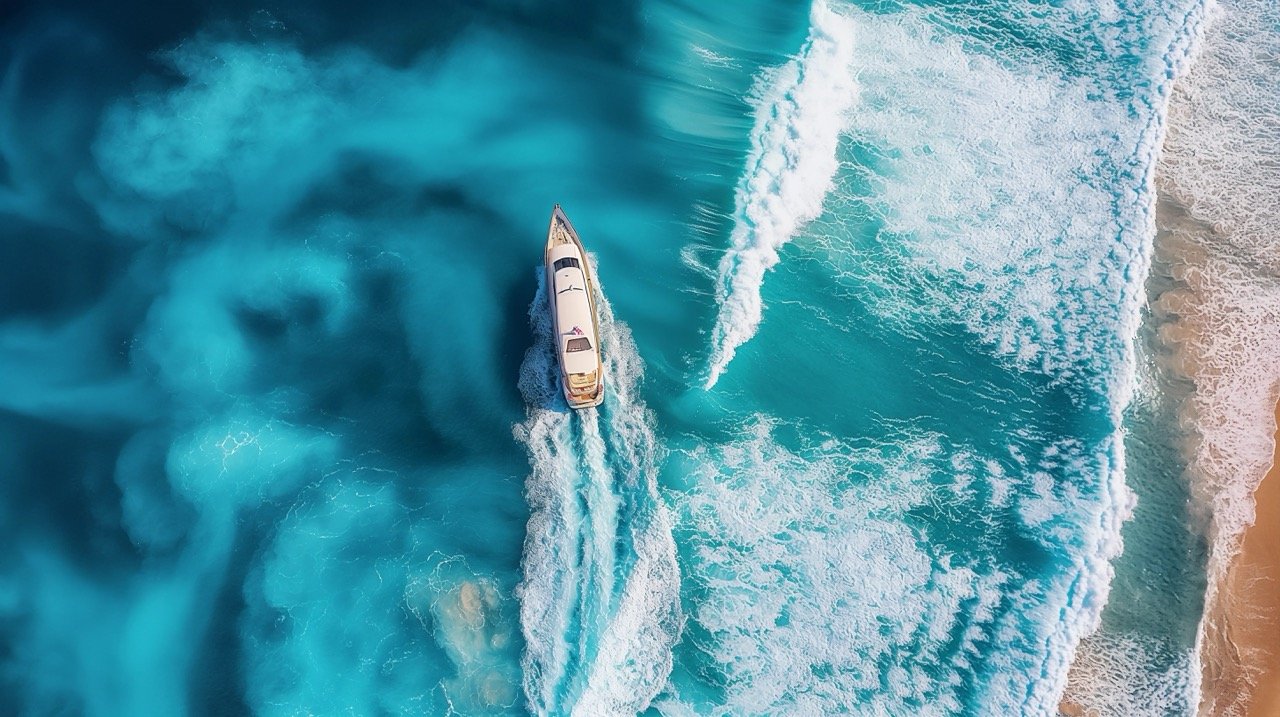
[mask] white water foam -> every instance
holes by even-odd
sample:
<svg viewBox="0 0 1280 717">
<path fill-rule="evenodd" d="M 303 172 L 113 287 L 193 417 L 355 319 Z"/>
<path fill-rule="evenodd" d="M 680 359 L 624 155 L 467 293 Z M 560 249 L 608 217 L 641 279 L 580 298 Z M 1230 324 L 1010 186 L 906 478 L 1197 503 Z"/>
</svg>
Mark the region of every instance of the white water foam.
<svg viewBox="0 0 1280 717">
<path fill-rule="evenodd" d="M 920 632 L 936 638 L 948 634 L 961 619 L 986 620 L 999 598 L 999 578 L 980 574 L 962 565 L 949 570 L 951 557 L 931 547 L 903 520 L 904 512 L 928 500 L 926 459 L 939 449 L 927 436 L 897 449 L 901 455 L 886 467 L 873 452 L 830 441 L 814 454 L 793 452 L 775 441 L 772 422 L 760 417 L 741 440 L 718 448 L 699 447 L 686 457 L 698 487 L 680 507 L 700 537 L 694 549 L 693 574 L 705 594 L 692 618 L 715 639 L 703 647 L 720 667 L 726 687 L 722 703 L 710 708 L 659 703 L 664 713 L 821 715 L 835 713 L 843 705 L 857 705 L 861 714 L 890 714 L 912 704 L 923 715 L 957 714 L 963 707 L 952 686 L 938 684 L 928 670 L 942 660 L 940 640 L 926 639 L 922 649 L 908 648 Z M 975 600 L 972 617 L 960 604 Z M 889 469 L 889 475 L 872 475 L 876 469 Z"/>
<path fill-rule="evenodd" d="M 1062 381 L 1091 381 L 1091 388 L 1111 396 L 1117 413 L 1128 401 L 1129 341 L 1136 330 L 1153 224 L 1150 176 L 1161 137 L 1161 115 L 1169 81 L 1132 96 L 1125 71 L 1101 67 L 1083 77 L 1039 55 L 984 47 L 962 33 L 941 29 L 963 21 L 951 16 L 940 19 L 922 10 L 886 15 L 850 14 L 860 41 L 851 71 L 858 77 L 859 94 L 850 112 L 849 142 L 875 158 L 855 164 L 828 203 L 830 221 L 812 229 L 836 270 L 878 288 L 882 297 L 871 308 L 909 331 L 922 320 L 961 323 L 993 351 L 1023 369 L 1041 372 Z M 1183 12 L 1152 10 L 1151 45 L 1167 50 L 1144 61 L 1143 75 L 1176 75 L 1190 42 L 1192 25 Z M 881 228 L 872 243 L 836 223 L 845 215 L 873 220 Z M 1075 27 L 1057 29 L 1074 41 Z"/>
<path fill-rule="evenodd" d="M 528 446 L 533 470 L 525 486 L 531 510 L 523 561 L 525 577 L 519 591 L 526 652 L 523 661 L 526 695 L 530 709 L 537 714 L 618 715 L 642 712 L 664 684 L 673 664 L 671 650 L 680 633 L 679 576 L 669 516 L 657 491 L 656 469 L 660 452 L 648 411 L 636 392 L 643 368 L 626 326 L 615 321 L 609 302 L 597 294 L 607 402 L 599 409 L 570 411 L 559 396 L 551 327 L 546 312 L 545 282 L 539 270 L 539 290 L 529 311 L 536 338 L 522 365 L 520 387 L 530 407 L 527 420 L 515 428 L 516 437 Z"/>
<path fill-rule="evenodd" d="M 1073 703 L 1100 715 L 1151 716 L 1176 714 L 1198 703 L 1197 686 L 1191 677 L 1198 674 L 1195 664 L 1195 657 L 1190 651 L 1168 666 L 1154 667 L 1149 657 L 1162 651 L 1163 645 L 1137 635 L 1118 635 L 1100 632 L 1085 639 L 1076 654 L 1069 679 L 1068 694 Z"/>
<path fill-rule="evenodd" d="M 1200 21 L 1194 2 L 1186 7 L 1148 8 L 1140 30 L 1154 52 L 1144 61 L 1142 74 L 1155 82 L 1132 97 L 1121 70 L 1088 67 L 1086 76 L 1066 71 L 1042 57 L 975 53 L 972 44 L 938 30 L 925 16 L 856 17 L 868 51 L 857 56 L 861 94 L 852 114 L 851 141 L 878 148 L 877 163 L 849 184 L 867 183 L 871 189 L 847 198 L 848 206 L 872 215 L 883 227 L 877 240 L 898 263 L 880 274 L 856 264 L 866 258 L 848 250 L 848 242 L 832 241 L 833 264 L 883 291 L 875 311 L 913 332 L 920 320 L 962 323 L 987 346 L 1016 366 L 1086 389 L 1073 395 L 1103 394 L 1109 401 L 1111 422 L 1116 425 L 1133 392 L 1133 350 L 1154 219 L 1152 176 L 1172 78 L 1183 70 Z M 1125 486 L 1123 440 L 1120 432 L 1095 448 L 1102 460 L 1084 462 L 1076 472 L 1098 488 L 1085 496 L 1051 495 L 1048 476 L 1033 476 L 1030 498 L 1019 507 L 1025 522 L 1056 532 L 1074 562 L 1060 582 L 1026 586 L 1018 595 L 1042 629 L 1042 661 L 1018 666 L 1041 675 L 1023 704 L 1004 698 L 1017 683 L 1006 672 L 993 682 L 986 706 L 1032 714 L 1053 713 L 1081 637 L 1095 631 L 1113 574 L 1110 563 L 1122 550 L 1120 528 L 1131 512 L 1133 497 Z M 1133 46 L 1133 37 L 1110 37 L 1101 43 L 1109 47 Z M 1046 519 L 1071 515 L 1075 505 L 1075 525 L 1045 523 Z"/>
<path fill-rule="evenodd" d="M 1223 625 L 1220 586 L 1240 548 L 1241 535 L 1255 519 L 1253 494 L 1273 459 L 1274 409 L 1280 393 L 1280 221 L 1275 202 L 1280 193 L 1280 169 L 1273 159 L 1280 153 L 1280 88 L 1277 84 L 1275 59 L 1280 53 L 1280 6 L 1266 0 L 1222 0 L 1205 34 L 1201 54 L 1186 77 L 1180 80 L 1171 104 L 1170 126 L 1159 168 L 1159 189 L 1184 209 L 1187 216 L 1167 226 L 1177 288 L 1162 296 L 1156 306 L 1173 319 L 1162 331 L 1162 336 L 1173 348 L 1177 369 L 1194 381 L 1194 392 L 1184 407 L 1183 419 L 1195 438 L 1188 448 L 1188 466 L 1194 496 L 1208 515 L 1210 548 L 1206 605 L 1197 644 L 1213 684 L 1205 684 L 1202 714 L 1244 715 L 1252 677 L 1241 665 Z"/>
<path fill-rule="evenodd" d="M 961 324 L 998 356 L 1014 366 L 1074 387 L 1071 396 L 1082 402 L 1105 395 L 1115 427 L 1132 393 L 1133 350 L 1154 224 L 1152 177 L 1170 83 L 1184 65 L 1198 20 L 1194 7 L 1133 9 L 1142 19 L 1128 26 L 1080 4 L 1049 8 L 1040 18 L 1016 17 L 1011 24 L 1035 20 L 1042 35 L 1094 47 L 1100 62 L 1067 68 L 1051 55 L 981 43 L 992 31 L 956 32 L 967 21 L 980 28 L 985 21 L 942 9 L 875 14 L 849 10 L 841 20 L 859 44 L 846 70 L 858 83 L 845 112 L 847 144 L 831 144 L 833 170 L 845 152 L 863 154 L 824 188 L 826 213 L 805 231 L 837 272 L 877 291 L 869 307 L 905 332 L 927 332 L 929 323 Z M 1027 582 L 1009 595 L 1030 620 L 1037 649 L 1009 658 L 1011 668 L 994 676 L 978 690 L 985 707 L 1032 714 L 1053 713 L 1079 640 L 1096 629 L 1113 572 L 1109 562 L 1121 552 L 1120 530 L 1134 501 L 1124 482 L 1123 442 L 1118 434 L 1095 444 L 1072 472 L 1081 491 L 1055 494 L 1058 473 L 1033 475 L 1018 508 L 1022 521 L 1045 535 L 1072 560 L 1054 579 Z M 756 290 L 734 330 L 749 338 L 758 324 L 759 270 L 743 275 Z M 881 228 L 872 245 L 883 261 L 870 261 L 858 222 Z M 1136 71 L 1117 59 L 1139 44 L 1152 47 Z M 728 360 L 719 338 L 728 332 L 718 326 L 710 385 Z M 1012 626 L 1000 642 L 1017 636 Z"/>
<path fill-rule="evenodd" d="M 869 308 L 909 333 L 931 323 L 962 324 L 986 347 L 1018 369 L 1043 374 L 1074 389 L 1071 395 L 1083 404 L 1103 395 L 1116 428 L 1133 391 L 1133 348 L 1154 226 L 1153 172 L 1171 80 L 1182 70 L 1200 19 L 1194 2 L 1182 7 L 1132 9 L 1143 18 L 1130 27 L 1098 16 L 1085 3 L 1047 10 L 1037 31 L 1066 42 L 1087 38 L 1100 60 L 1064 68 L 1062 58 L 981 40 L 999 32 L 955 32 L 967 22 L 983 28 L 983 19 L 925 10 L 873 14 L 849 10 L 842 19 L 859 44 L 847 71 L 857 79 L 857 91 L 846 109 L 848 149 L 867 156 L 836 176 L 837 188 L 825 198 L 827 212 L 807 230 L 838 274 L 849 273 L 857 286 L 877 289 Z M 1054 483 L 1046 475 L 1026 486 L 1032 497 L 1018 504 L 1024 523 L 1051 531 L 1073 560 L 1062 581 L 1026 586 L 1020 594 L 1043 631 L 1041 658 L 1018 665 L 1035 675 L 1032 692 L 1012 699 L 996 679 L 987 702 L 1039 714 L 1053 711 L 1077 642 L 1096 627 L 1113 572 L 1109 563 L 1121 550 L 1120 531 L 1134 500 L 1124 484 L 1123 445 L 1120 432 L 1087 448 L 1092 453 L 1073 474 L 1084 478 L 1080 495 L 1053 495 Z M 880 233 L 870 243 L 840 223 L 877 223 Z M 1134 70 L 1121 48 L 1140 45 L 1151 48 Z M 1081 28 L 1096 28 L 1102 34 L 1083 38 Z M 869 244 L 883 261 L 867 261 Z M 1134 93 L 1137 77 L 1147 84 Z"/>
<path fill-rule="evenodd" d="M 1051 445 L 1039 456 L 1018 459 L 1018 473 L 1027 482 L 1019 488 L 1016 507 L 1023 524 L 1035 530 L 1037 539 L 1050 551 L 1069 557 L 1070 563 L 1051 577 L 1029 581 L 1010 596 L 1026 623 L 1019 627 L 1036 648 L 1026 654 L 1000 658 L 1012 667 L 996 673 L 984 688 L 984 704 L 993 713 L 1053 715 L 1066 687 L 1068 675 L 1081 639 L 1097 630 L 1102 610 L 1107 601 L 1114 572 L 1112 562 L 1123 550 L 1121 529 L 1134 510 L 1135 498 L 1125 484 L 1123 433 L 1118 432 L 1097 446 L 1088 446 L 1069 438 Z M 1013 639 L 1013 633 L 1005 633 L 997 642 Z"/>
<path fill-rule="evenodd" d="M 1252 493 L 1272 460 L 1273 411 L 1280 388 L 1280 255 L 1275 249 L 1280 230 L 1275 201 L 1280 194 L 1280 168 L 1259 159 L 1280 154 L 1280 91 L 1274 82 L 1274 58 L 1280 51 L 1280 8 L 1268 2 L 1225 2 L 1207 35 L 1201 57 L 1179 87 L 1172 106 L 1170 131 L 1160 166 L 1160 189 L 1185 208 L 1193 221 L 1180 223 L 1172 229 L 1182 251 L 1174 273 L 1184 286 L 1162 297 L 1160 307 L 1178 319 L 1163 335 L 1181 348 L 1179 368 L 1197 384 L 1188 416 L 1200 438 L 1190 456 L 1199 495 L 1211 508 L 1218 545 L 1231 554 L 1232 542 L 1252 519 Z"/>
<path fill-rule="evenodd" d="M 1071 653 L 1064 648 L 1096 605 L 1099 579 L 1107 564 L 1097 533 L 1111 535 L 1113 526 L 1081 531 L 1098 508 L 1066 479 L 1099 470 L 1077 442 L 1044 443 L 1043 437 L 1016 434 L 1000 463 L 929 433 L 911 432 L 872 444 L 806 435 L 797 448 L 784 445 L 772 420 L 761 417 L 738 440 L 719 447 L 698 446 L 682 456 L 695 487 L 680 505 L 682 518 L 696 533 L 689 579 L 697 583 L 699 598 L 691 619 L 710 637 L 697 644 L 718 666 L 723 693 L 713 704 L 683 701 L 677 689 L 656 704 L 666 714 L 756 714 L 821 715 L 853 710 L 860 714 L 1052 714 Z M 1041 542 L 1047 554 L 1069 556 L 1071 567 L 1042 578 L 997 555 L 1010 530 Z M 1039 476 L 1053 476 L 1038 492 Z M 994 506 L 996 493 L 1004 493 L 1003 505 Z"/>
<path fill-rule="evenodd" d="M 812 6 L 810 34 L 799 56 L 758 80 L 752 146 L 735 198 L 735 220 L 730 249 L 720 262 L 717 295 L 719 310 L 712 336 L 712 353 L 705 388 L 713 388 L 740 346 L 755 334 L 764 313 L 761 292 L 765 272 L 779 262 L 778 250 L 820 212 L 838 166 L 835 150 L 857 88 L 849 68 L 853 53 L 852 24 L 821 0 Z"/>
</svg>

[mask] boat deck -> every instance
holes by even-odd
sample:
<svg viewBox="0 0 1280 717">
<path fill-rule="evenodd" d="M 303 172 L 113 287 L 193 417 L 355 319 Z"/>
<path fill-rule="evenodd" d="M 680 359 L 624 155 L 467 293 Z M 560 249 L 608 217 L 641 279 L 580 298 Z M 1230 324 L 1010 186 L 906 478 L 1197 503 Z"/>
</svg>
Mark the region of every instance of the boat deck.
<svg viewBox="0 0 1280 717">
<path fill-rule="evenodd" d="M 572 408 L 586 408 L 600 405 L 604 397 L 603 372 L 603 360 L 600 343 L 600 330 L 596 302 L 596 289 L 588 255 L 572 226 L 557 205 L 550 225 L 545 251 L 548 297 L 551 302 L 557 339 L 556 344 L 565 395 Z M 569 311 L 572 316 L 560 315 L 571 306 L 567 296 L 563 307 L 556 298 L 557 285 L 551 259 L 574 256 L 580 262 L 575 264 L 586 284 L 582 298 L 586 300 L 579 310 Z M 569 325 L 590 327 L 589 337 L 595 361 L 592 371 L 581 365 L 573 371 L 566 364 L 564 328 Z M 593 386 L 598 387 L 594 395 L 575 397 L 569 394 Z M 574 286 L 564 289 L 569 292 Z M 573 273 L 566 269 L 565 274 Z"/>
<path fill-rule="evenodd" d="M 563 222 L 559 221 L 558 217 L 549 233 L 549 240 L 548 249 L 565 244 L 578 244 Z"/>
</svg>

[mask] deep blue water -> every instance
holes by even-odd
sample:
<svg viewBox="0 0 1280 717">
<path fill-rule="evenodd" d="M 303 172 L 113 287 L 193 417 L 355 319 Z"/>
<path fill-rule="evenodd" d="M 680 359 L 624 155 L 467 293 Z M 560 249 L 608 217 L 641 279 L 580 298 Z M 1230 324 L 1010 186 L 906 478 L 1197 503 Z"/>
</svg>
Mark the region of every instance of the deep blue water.
<svg viewBox="0 0 1280 717">
<path fill-rule="evenodd" d="M 27 3 L 0 13 L 0 537 L 9 548 L 0 556 L 0 712 L 19 714 L 1048 714 L 1057 704 L 1077 642 L 1097 625 L 1135 490 L 1171 511 L 1130 522 L 1124 540 L 1149 560 L 1120 564 L 1114 630 L 1137 632 L 1162 668 L 1182 664 L 1194 640 L 1200 547 L 1181 517 L 1168 408 L 1129 408 L 1155 201 L 1151 180 L 1169 90 L 1202 16 L 1201 3 L 1111 3 L 685 2 L 219 3 Z M 553 203 L 562 203 L 594 256 L 608 306 L 603 320 L 609 396 L 602 409 L 573 414 L 559 400 L 539 282 L 542 235 Z M 1152 571 L 1171 604 L 1156 622 L 1141 607 Z"/>
</svg>

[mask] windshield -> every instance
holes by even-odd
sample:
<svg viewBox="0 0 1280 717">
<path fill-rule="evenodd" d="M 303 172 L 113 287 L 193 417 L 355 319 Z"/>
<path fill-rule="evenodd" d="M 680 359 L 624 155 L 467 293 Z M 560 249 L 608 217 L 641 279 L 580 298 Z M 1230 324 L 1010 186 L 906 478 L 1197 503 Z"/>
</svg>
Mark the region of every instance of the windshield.
<svg viewBox="0 0 1280 717">
<path fill-rule="evenodd" d="M 573 338 L 568 340 L 566 347 L 566 352 L 575 352 L 589 350 L 591 349 L 591 344 L 587 338 Z"/>
</svg>

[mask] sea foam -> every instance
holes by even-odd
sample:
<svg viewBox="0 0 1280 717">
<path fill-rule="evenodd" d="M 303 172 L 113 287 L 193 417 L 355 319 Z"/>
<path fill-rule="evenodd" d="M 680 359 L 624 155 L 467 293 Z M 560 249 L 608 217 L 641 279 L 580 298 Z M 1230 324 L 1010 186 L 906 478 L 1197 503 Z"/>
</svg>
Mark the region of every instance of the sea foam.
<svg viewBox="0 0 1280 717">
<path fill-rule="evenodd" d="M 526 534 L 523 581 L 519 589 L 526 650 L 523 660 L 525 693 L 530 709 L 538 714 L 623 714 L 643 711 L 665 683 L 672 666 L 671 650 L 680 633 L 679 577 L 669 516 L 656 487 L 656 468 L 663 452 L 653 433 L 652 417 L 637 393 L 643 367 L 627 327 L 616 321 L 604 296 L 597 294 L 607 403 L 597 409 L 570 411 L 561 399 L 551 324 L 546 309 L 545 278 L 539 269 L 539 288 L 529 311 L 536 338 L 521 367 L 520 386 L 530 409 L 526 420 L 515 428 L 515 436 L 529 447 L 532 471 L 526 483 L 526 497 L 532 510 Z"/>
<path fill-rule="evenodd" d="M 1147 8 L 1122 23 L 1104 9 L 1072 4 L 1030 14 L 1017 9 L 915 9 L 875 14 L 846 9 L 840 21 L 858 44 L 843 69 L 857 80 L 849 102 L 832 97 L 845 120 L 828 146 L 834 178 L 823 182 L 820 216 L 802 230 L 839 280 L 863 292 L 872 310 L 892 329 L 927 339 L 930 326 L 963 326 L 978 344 L 1015 372 L 1045 377 L 1069 396 L 1075 409 L 1101 417 L 1104 432 L 1062 449 L 1075 457 L 1050 475 L 1031 471 L 1019 489 L 1019 517 L 1069 557 L 1061 572 L 1008 588 L 1033 619 L 1038 658 L 1015 657 L 1018 671 L 1032 675 L 1030 684 L 1002 673 L 987 683 L 985 705 L 1047 713 L 1055 709 L 1076 644 L 1097 626 L 1121 543 L 1120 528 L 1133 506 L 1133 496 L 1125 485 L 1121 414 L 1133 393 L 1133 349 L 1154 227 L 1153 172 L 1172 80 L 1184 66 L 1198 24 L 1197 4 L 1183 7 Z M 753 279 L 753 310 L 726 314 L 755 318 L 734 324 L 755 331 L 760 283 Z M 1036 51 L 1060 43 L 1081 47 L 1080 55 Z M 725 341 L 713 345 L 713 367 L 724 365 Z M 734 276 L 732 249 L 724 264 Z"/>
<path fill-rule="evenodd" d="M 779 262 L 778 252 L 805 224 L 820 213 L 838 166 L 835 149 L 856 89 L 850 69 L 854 48 L 852 23 L 830 8 L 826 0 L 819 0 L 812 6 L 810 34 L 798 57 L 760 77 L 754 97 L 755 121 L 751 134 L 752 146 L 735 198 L 735 220 L 728 251 L 719 263 L 717 293 L 718 313 L 712 333 L 711 358 L 705 388 L 714 386 L 739 348 L 754 335 L 763 316 L 761 290 L 766 271 Z"/>
<path fill-rule="evenodd" d="M 832 714 L 853 705 L 869 714 L 1051 714 L 1069 655 L 1063 646 L 1081 626 L 1069 612 L 1089 614 L 1098 598 L 1095 571 L 1106 571 L 1095 531 L 1080 529 L 1108 498 L 1078 478 L 1101 471 L 1087 445 L 1024 432 L 1011 433 L 1006 451 L 989 456 L 933 433 L 909 428 L 877 440 L 845 440 L 785 427 L 760 415 L 726 444 L 695 444 L 675 456 L 673 469 L 696 480 L 678 504 L 681 526 L 690 533 L 691 632 L 716 669 L 704 678 L 720 691 L 709 701 L 687 682 L 677 682 L 656 704 L 665 714 Z M 1029 562 L 1000 546 L 1031 540 L 1037 545 L 1029 554 L 1044 556 Z M 1053 561 L 1054 570 L 1042 570 L 1038 560 Z"/>
<path fill-rule="evenodd" d="M 1172 75 L 1186 50 L 1187 30 L 1178 14 L 1166 17 L 1156 39 L 1168 52 L 1145 59 L 1139 70 L 1100 67 L 1084 77 L 1030 53 L 1004 50 L 995 39 L 945 31 L 939 25 L 980 22 L 979 18 L 939 17 L 917 10 L 890 15 L 854 15 L 860 46 L 853 67 L 861 89 L 850 113 L 848 156 L 858 147 L 863 158 L 837 179 L 841 186 L 827 201 L 832 212 L 812 230 L 836 269 L 878 289 L 872 309 L 910 332 L 915 323 L 960 322 L 992 351 L 1014 365 L 1111 396 L 1114 413 L 1127 404 L 1128 343 L 1136 327 L 1154 212 L 1150 176 L 1161 135 L 1160 117 L 1169 82 L 1144 95 L 1128 96 L 1129 72 Z M 1039 31 L 1073 36 L 1086 19 L 1066 17 Z M 849 239 L 841 221 L 870 222 L 875 240 Z"/>
<path fill-rule="evenodd" d="M 1175 286 L 1155 302 L 1164 322 L 1161 335 L 1172 348 L 1175 369 L 1194 382 L 1194 391 L 1184 406 L 1182 420 L 1193 436 L 1186 453 L 1193 492 L 1207 522 L 1210 547 L 1205 612 L 1197 645 L 1212 683 L 1205 685 L 1203 709 L 1218 715 L 1243 714 L 1251 676 L 1242 667 L 1226 629 L 1220 589 L 1245 529 L 1254 521 L 1253 493 L 1270 466 L 1274 452 L 1275 406 L 1280 387 L 1280 256 L 1275 250 L 1279 220 L 1274 199 L 1280 192 L 1280 171 L 1267 159 L 1280 152 L 1280 95 L 1275 80 L 1274 58 L 1280 50 L 1280 11 L 1273 2 L 1232 0 L 1219 3 L 1205 32 L 1201 54 L 1175 91 L 1158 177 L 1159 188 L 1179 209 L 1165 228 Z"/>
</svg>

